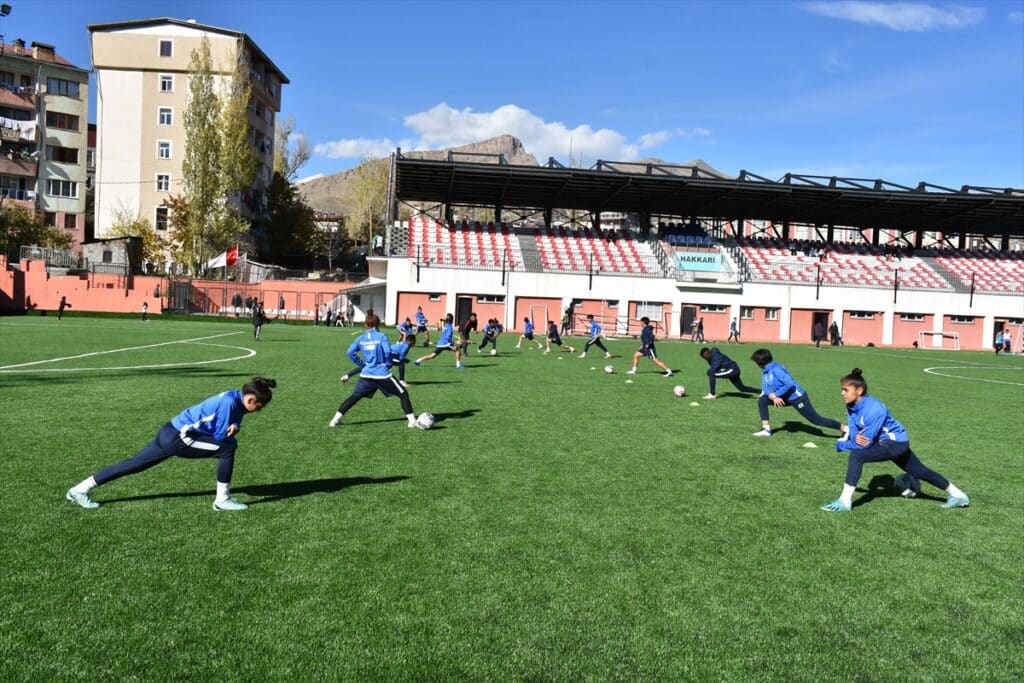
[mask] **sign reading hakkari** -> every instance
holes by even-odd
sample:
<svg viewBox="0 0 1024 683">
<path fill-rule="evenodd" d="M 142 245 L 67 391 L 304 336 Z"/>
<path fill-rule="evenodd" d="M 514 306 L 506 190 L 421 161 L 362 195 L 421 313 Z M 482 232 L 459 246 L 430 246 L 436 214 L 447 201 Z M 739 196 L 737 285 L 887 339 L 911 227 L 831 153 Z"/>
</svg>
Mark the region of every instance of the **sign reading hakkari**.
<svg viewBox="0 0 1024 683">
<path fill-rule="evenodd" d="M 702 252 L 676 252 L 677 266 L 680 270 L 702 271 L 711 272 L 720 272 L 722 263 L 720 253 Z"/>
</svg>

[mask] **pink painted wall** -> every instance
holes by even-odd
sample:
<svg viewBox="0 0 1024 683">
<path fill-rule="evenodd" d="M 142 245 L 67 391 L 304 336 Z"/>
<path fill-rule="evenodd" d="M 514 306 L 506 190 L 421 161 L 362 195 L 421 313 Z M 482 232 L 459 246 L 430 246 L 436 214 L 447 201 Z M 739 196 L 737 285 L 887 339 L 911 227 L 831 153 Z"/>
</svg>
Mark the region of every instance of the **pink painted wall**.
<svg viewBox="0 0 1024 683">
<path fill-rule="evenodd" d="M 918 340 L 918 331 L 932 331 L 934 316 L 931 314 L 923 314 L 923 321 L 919 322 L 911 321 L 900 321 L 899 313 L 895 313 L 893 323 L 893 346 L 898 347 L 912 347 L 913 343 Z M 929 344 L 926 336 L 925 347 Z"/>
<path fill-rule="evenodd" d="M 778 342 L 780 335 L 780 324 L 777 313 L 776 320 L 767 320 L 765 307 L 753 307 L 753 319 L 738 319 L 741 341 L 760 342 Z"/>
</svg>

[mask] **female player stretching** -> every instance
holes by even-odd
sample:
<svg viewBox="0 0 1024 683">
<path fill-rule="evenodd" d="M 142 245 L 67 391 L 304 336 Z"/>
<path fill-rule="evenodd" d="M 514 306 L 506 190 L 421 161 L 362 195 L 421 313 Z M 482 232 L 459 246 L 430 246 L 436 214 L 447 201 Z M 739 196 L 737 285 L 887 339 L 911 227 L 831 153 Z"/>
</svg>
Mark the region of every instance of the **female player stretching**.
<svg viewBox="0 0 1024 683">
<path fill-rule="evenodd" d="M 230 496 L 230 485 L 237 442 L 235 438 L 245 414 L 258 411 L 271 401 L 275 380 L 256 376 L 240 390 L 231 390 L 209 398 L 197 405 L 188 408 L 164 425 L 150 443 L 130 458 L 120 463 L 106 467 L 67 491 L 66 499 L 84 508 L 96 508 L 100 505 L 89 497 L 89 492 L 95 487 L 127 475 L 143 471 L 175 455 L 186 458 L 218 458 L 216 496 L 212 506 L 215 511 L 230 511 L 243 510 L 248 507 Z"/>
<path fill-rule="evenodd" d="M 843 428 L 838 421 L 820 416 L 813 407 L 805 389 L 797 383 L 784 366 L 774 361 L 771 352 L 763 348 L 755 351 L 750 358 L 762 369 L 762 393 L 757 401 L 763 429 L 753 436 L 768 437 L 772 435 L 768 413 L 769 402 L 780 408 L 791 404 L 807 420 L 813 424 L 839 430 Z"/>
<path fill-rule="evenodd" d="M 912 477 L 926 481 L 947 493 L 949 499 L 941 506 L 947 508 L 959 508 L 968 507 L 970 503 L 969 497 L 940 474 L 926 467 L 910 449 L 908 434 L 903 425 L 892 417 L 886 405 L 876 398 L 868 395 L 868 387 L 860 368 L 854 368 L 850 374 L 841 379 L 841 391 L 849 416 L 849 435 L 836 443 L 836 451 L 849 451 L 848 464 L 844 487 L 838 499 L 821 507 L 828 512 L 849 512 L 852 508 L 852 498 L 861 475 L 864 463 L 890 460 Z M 910 498 L 916 495 L 915 486 L 902 491 L 902 496 Z"/>
<path fill-rule="evenodd" d="M 386 335 L 379 331 L 379 318 L 376 314 L 367 313 L 364 323 L 368 329 L 349 346 L 348 355 L 354 363 L 362 367 L 359 379 L 353 392 L 341 405 L 329 423 L 329 427 L 337 427 L 345 414 L 362 398 L 372 398 L 379 389 L 386 397 L 398 396 L 410 428 L 418 426 L 408 393 L 401 383 L 391 375 L 392 350 Z"/>
</svg>

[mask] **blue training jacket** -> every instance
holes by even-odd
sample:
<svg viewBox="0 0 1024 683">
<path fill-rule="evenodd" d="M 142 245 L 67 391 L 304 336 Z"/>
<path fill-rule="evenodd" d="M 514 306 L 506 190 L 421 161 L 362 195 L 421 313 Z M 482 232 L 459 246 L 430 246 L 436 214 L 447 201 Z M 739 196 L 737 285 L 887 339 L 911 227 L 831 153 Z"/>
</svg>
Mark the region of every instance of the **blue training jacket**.
<svg viewBox="0 0 1024 683">
<path fill-rule="evenodd" d="M 442 329 L 440 337 L 436 345 L 438 347 L 453 346 L 453 329 L 452 324 L 446 322 Z"/>
<path fill-rule="evenodd" d="M 422 326 L 426 326 L 428 321 L 425 315 L 421 312 L 417 312 L 415 316 L 417 325 Z"/>
<path fill-rule="evenodd" d="M 392 349 L 386 335 L 375 329 L 369 329 L 353 341 L 348 350 L 348 357 L 362 369 L 359 376 L 367 378 L 391 378 L 390 370 Z"/>
<path fill-rule="evenodd" d="M 403 321 L 397 326 L 397 330 L 401 333 L 407 336 L 411 336 L 415 333 L 415 329 L 412 324 Z"/>
<path fill-rule="evenodd" d="M 901 423 L 893 418 L 886 405 L 873 396 L 865 395 L 856 403 L 847 406 L 849 434 L 847 439 L 836 443 L 836 451 L 843 451 L 861 450 L 868 447 L 857 444 L 855 439 L 858 434 L 864 434 L 870 441 L 869 446 L 886 439 L 897 442 L 909 442 L 909 437 L 905 428 Z"/>
<path fill-rule="evenodd" d="M 805 389 L 795 381 L 783 365 L 773 361 L 765 366 L 762 370 L 762 390 L 765 395 L 772 394 L 789 402 L 806 394 Z"/>
<path fill-rule="evenodd" d="M 728 372 L 739 369 L 738 364 L 729 357 L 724 354 L 716 347 L 711 347 L 710 352 L 709 367 L 708 374 L 716 374 L 720 372 Z"/>
<path fill-rule="evenodd" d="M 404 341 L 399 341 L 392 345 L 391 346 L 391 365 L 399 365 L 405 361 L 410 347 L 409 343 Z"/>
<path fill-rule="evenodd" d="M 525 324 L 525 328 L 524 333 L 528 335 L 534 332 L 535 327 L 533 323 L 532 322 L 528 322 Z"/>
<path fill-rule="evenodd" d="M 648 348 L 648 347 L 653 348 L 655 343 L 654 330 L 653 326 L 649 325 L 645 325 L 641 332 L 640 339 L 643 347 Z"/>
<path fill-rule="evenodd" d="M 190 432 L 197 432 L 212 437 L 220 442 L 232 442 L 234 437 L 228 437 L 227 432 L 229 426 L 233 424 L 239 430 L 246 411 L 242 402 L 243 398 L 241 390 L 230 390 L 204 400 L 199 404 L 187 408 L 172 419 L 171 424 L 177 429 Z"/>
<path fill-rule="evenodd" d="M 602 335 L 603 329 L 601 325 L 595 321 L 591 321 L 590 324 L 589 335 L 591 339 L 595 339 Z"/>
</svg>

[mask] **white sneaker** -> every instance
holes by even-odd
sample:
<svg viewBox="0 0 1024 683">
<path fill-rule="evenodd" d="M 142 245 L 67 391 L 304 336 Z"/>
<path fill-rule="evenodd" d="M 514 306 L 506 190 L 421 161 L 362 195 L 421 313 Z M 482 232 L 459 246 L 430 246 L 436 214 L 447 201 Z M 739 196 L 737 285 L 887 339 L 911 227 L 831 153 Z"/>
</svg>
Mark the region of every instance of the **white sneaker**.
<svg viewBox="0 0 1024 683">
<path fill-rule="evenodd" d="M 544 353 L 544 355 L 551 353 L 550 352 L 549 350 L 545 350 Z"/>
<path fill-rule="evenodd" d="M 764 428 L 757 432 L 753 433 L 753 436 L 760 437 L 772 437 L 772 431 L 768 428 Z"/>
<path fill-rule="evenodd" d="M 349 379 L 349 376 L 347 375 L 343 375 L 340 379 L 340 380 L 344 385 L 344 383 L 348 383 Z"/>
<path fill-rule="evenodd" d="M 328 426 L 332 428 L 336 427 L 340 424 L 341 420 L 340 418 L 332 418 L 329 423 Z"/>
<path fill-rule="evenodd" d="M 248 506 L 229 496 L 228 498 L 221 500 L 215 500 L 212 506 L 213 510 L 218 511 L 239 511 L 246 510 Z"/>
<path fill-rule="evenodd" d="M 414 420 L 408 420 L 407 427 L 411 429 L 412 428 L 417 428 L 418 426 L 416 421 Z"/>
<path fill-rule="evenodd" d="M 517 344 L 514 348 L 517 349 L 521 348 L 519 347 L 521 346 Z"/>
<path fill-rule="evenodd" d="M 624 374 L 632 375 L 636 375 L 637 374 L 637 370 L 635 368 L 628 371 Z"/>
<path fill-rule="evenodd" d="M 716 400 L 717 396 L 713 394 L 709 394 L 702 397 L 705 400 Z"/>
<path fill-rule="evenodd" d="M 606 353 L 604 357 L 606 359 L 610 359 L 612 358 L 612 354 L 609 352 L 610 353 Z"/>
<path fill-rule="evenodd" d="M 98 508 L 100 504 L 91 499 L 88 494 L 76 491 L 72 488 L 66 492 L 66 499 L 85 509 L 93 509 Z"/>
<path fill-rule="evenodd" d="M 421 359 L 418 359 L 414 360 L 414 365 L 419 366 L 421 362 Z"/>
<path fill-rule="evenodd" d="M 668 371 L 667 371 L 662 375 L 665 377 L 670 377 L 674 376 L 674 373 L 670 370 Z"/>
<path fill-rule="evenodd" d="M 579 356 L 581 359 L 586 357 L 586 352 L 582 352 Z"/>
<path fill-rule="evenodd" d="M 409 384 L 407 382 L 400 380 L 399 382 L 402 387 L 407 388 L 408 388 Z"/>
</svg>

